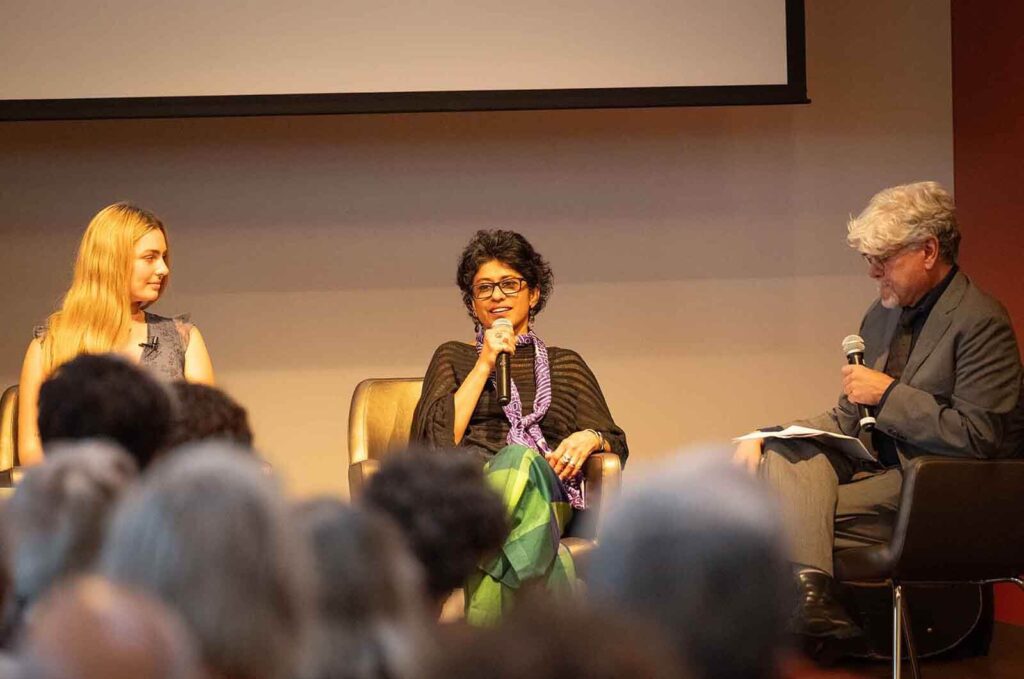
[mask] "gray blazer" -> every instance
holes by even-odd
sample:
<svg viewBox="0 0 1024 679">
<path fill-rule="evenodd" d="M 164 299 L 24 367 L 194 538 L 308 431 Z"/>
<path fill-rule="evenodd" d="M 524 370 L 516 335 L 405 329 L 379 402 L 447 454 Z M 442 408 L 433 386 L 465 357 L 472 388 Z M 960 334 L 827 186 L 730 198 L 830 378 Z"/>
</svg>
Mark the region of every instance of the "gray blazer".
<svg viewBox="0 0 1024 679">
<path fill-rule="evenodd" d="M 878 430 L 894 438 L 901 453 L 909 459 L 924 454 L 978 458 L 1000 458 L 1024 456 L 1024 378 L 1017 341 L 1007 312 L 999 302 L 974 286 L 962 272 L 958 272 L 933 308 L 920 333 L 899 383 L 891 390 L 881 409 L 876 412 Z M 859 331 L 865 342 L 865 363 L 878 371 L 884 370 L 892 337 L 897 329 L 901 309 L 885 309 L 878 300 L 868 309 Z M 816 417 L 799 422 L 803 425 L 857 437 L 859 416 L 856 407 L 842 394 L 836 407 Z"/>
</svg>

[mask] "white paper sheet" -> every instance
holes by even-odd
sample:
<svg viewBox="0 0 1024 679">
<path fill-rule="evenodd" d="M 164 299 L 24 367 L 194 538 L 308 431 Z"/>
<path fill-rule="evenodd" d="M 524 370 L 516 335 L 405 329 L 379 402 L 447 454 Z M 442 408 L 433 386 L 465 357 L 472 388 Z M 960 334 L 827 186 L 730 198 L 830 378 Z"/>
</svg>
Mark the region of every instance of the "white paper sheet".
<svg viewBox="0 0 1024 679">
<path fill-rule="evenodd" d="M 779 431 L 757 431 L 735 438 L 734 442 L 772 438 L 788 439 L 793 438 L 811 438 L 820 440 L 824 445 L 839 450 L 852 458 L 870 461 L 875 461 L 875 459 L 858 438 L 795 425 Z"/>
</svg>

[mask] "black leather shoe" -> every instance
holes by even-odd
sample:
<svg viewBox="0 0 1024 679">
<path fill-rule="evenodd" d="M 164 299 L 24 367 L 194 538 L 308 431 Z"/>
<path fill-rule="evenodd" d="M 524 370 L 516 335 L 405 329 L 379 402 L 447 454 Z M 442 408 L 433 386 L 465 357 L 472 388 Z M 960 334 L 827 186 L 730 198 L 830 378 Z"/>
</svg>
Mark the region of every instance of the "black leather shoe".
<svg viewBox="0 0 1024 679">
<path fill-rule="evenodd" d="M 836 597 L 834 579 L 823 571 L 805 570 L 797 573 L 798 599 L 798 608 L 794 619 L 793 632 L 804 637 L 844 640 L 864 637 L 864 633 L 848 614 Z"/>
</svg>

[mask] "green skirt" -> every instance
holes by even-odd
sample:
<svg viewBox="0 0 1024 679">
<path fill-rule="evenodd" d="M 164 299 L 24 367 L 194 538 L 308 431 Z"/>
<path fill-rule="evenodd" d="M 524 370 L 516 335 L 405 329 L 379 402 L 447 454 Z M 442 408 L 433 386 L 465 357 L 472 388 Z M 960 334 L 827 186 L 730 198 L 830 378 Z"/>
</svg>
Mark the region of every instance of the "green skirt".
<svg viewBox="0 0 1024 679">
<path fill-rule="evenodd" d="M 498 555 L 480 564 L 478 571 L 469 578 L 465 587 L 465 615 L 467 623 L 478 626 L 495 625 L 512 605 L 517 591 L 524 583 L 534 580 L 542 582 L 554 596 L 571 595 L 576 587 L 576 572 L 570 553 L 560 542 L 560 537 L 573 513 L 568 499 L 556 475 L 542 455 L 530 448 L 520 445 L 509 445 L 499 451 L 484 469 L 487 482 L 502 498 L 508 513 L 511 531 Z"/>
</svg>

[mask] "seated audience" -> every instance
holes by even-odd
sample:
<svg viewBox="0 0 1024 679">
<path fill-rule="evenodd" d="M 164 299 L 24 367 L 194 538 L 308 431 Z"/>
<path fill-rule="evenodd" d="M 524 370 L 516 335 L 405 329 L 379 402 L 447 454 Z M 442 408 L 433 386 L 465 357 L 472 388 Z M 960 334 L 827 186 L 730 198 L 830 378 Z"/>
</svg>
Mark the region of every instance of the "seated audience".
<svg viewBox="0 0 1024 679">
<path fill-rule="evenodd" d="M 210 675 L 224 679 L 293 679 L 297 674 L 311 616 L 313 589 L 312 559 L 309 544 L 294 531 L 287 505 L 275 483 L 247 450 L 220 441 L 188 446 L 157 464 L 123 501 L 115 516 L 101 557 L 100 572 L 112 581 L 149 591 L 181 615 L 196 641 L 202 661 Z"/>
<path fill-rule="evenodd" d="M 625 461 L 628 454 L 625 433 L 615 424 L 595 375 L 578 353 L 569 349 L 547 346 L 535 330 L 535 322 L 554 289 L 551 266 L 521 234 L 505 230 L 478 231 L 462 251 L 455 276 L 462 302 L 475 328 L 471 342 L 449 341 L 437 347 L 426 371 L 421 397 L 413 415 L 412 441 L 442 449 L 457 447 L 479 459 L 490 484 L 500 493 L 513 526 L 503 550 L 480 566 L 465 583 L 467 620 L 474 624 L 493 624 L 514 601 L 516 593 L 527 582 L 540 582 L 554 595 L 572 594 L 576 585 L 576 573 L 571 554 L 559 541 L 575 510 L 585 507 L 581 486 L 583 465 L 591 454 L 611 452 Z M 499 394 L 496 367 L 499 355 L 508 354 L 508 393 Z"/>
<path fill-rule="evenodd" d="M 19 679 L 201 679 L 193 644 L 179 618 L 158 601 L 137 591 L 124 588 L 92 575 L 60 585 L 42 600 L 27 627 L 25 643 L 21 647 Z"/>
<path fill-rule="evenodd" d="M 427 623 L 421 568 L 409 551 L 400 533 L 386 518 L 332 499 L 318 499 L 300 504 L 295 511 L 299 529 L 311 542 L 316 563 L 318 588 L 317 617 L 312 634 L 308 663 L 300 674 L 301 679 L 407 679 L 416 676 L 423 656 Z"/>
<path fill-rule="evenodd" d="M 506 513 L 499 497 L 486 483 L 479 464 L 472 458 L 454 451 L 412 450 L 391 455 L 384 460 L 379 471 L 372 477 L 362 498 L 365 505 L 390 517 L 400 528 L 425 572 L 426 592 L 438 615 L 446 598 L 477 570 L 480 559 L 498 550 L 508 534 Z"/>
<path fill-rule="evenodd" d="M 768 679 L 776 677 L 783 654 L 787 620 L 792 607 L 790 574 L 777 505 L 758 481 L 714 455 L 693 454 L 659 471 L 658 475 L 627 490 L 603 527 L 589 582 L 593 595 L 613 610 L 625 610 L 647 619 L 667 633 L 698 679 Z"/>
<path fill-rule="evenodd" d="M 245 447 L 252 447 L 253 437 L 246 410 L 224 391 L 209 385 L 179 381 L 171 384 L 172 400 L 174 405 L 171 429 L 167 449 L 187 443 L 212 439 L 223 439 Z"/>
<path fill-rule="evenodd" d="M 37 423 L 37 405 L 40 386 L 59 367 L 80 355 L 115 353 L 164 380 L 185 379 L 194 382 L 213 383 L 213 369 L 204 341 L 198 329 L 184 316 L 169 318 L 150 313 L 147 309 L 159 300 L 169 283 L 170 259 L 166 228 L 154 214 L 128 203 L 116 203 L 101 210 L 91 221 L 81 239 L 71 284 L 58 310 L 50 315 L 45 326 L 38 328 L 25 354 L 19 384 L 19 410 L 18 443 L 20 463 L 27 466 L 39 462 L 43 454 Z"/>
<path fill-rule="evenodd" d="M 685 679 L 689 677 L 677 655 L 657 629 L 641 624 L 618 612 L 584 608 L 570 599 L 555 601 L 541 599 L 541 590 L 532 589 L 494 628 L 460 627 L 447 631 L 434 662 L 429 664 L 424 679 L 571 679 Z"/>
<path fill-rule="evenodd" d="M 73 439 L 110 439 L 124 448 L 135 460 L 141 471 L 165 448 L 170 426 L 171 402 L 164 387 L 141 369 L 114 355 L 84 355 L 77 357 L 57 369 L 39 390 L 38 409 L 38 423 L 39 435 L 44 447 L 54 441 Z"/>
<path fill-rule="evenodd" d="M 81 441 L 55 444 L 49 447 L 50 453 L 43 464 L 28 469 L 5 509 L 5 528 L 13 581 L 13 606 L 9 606 L 6 627 L 8 634 L 16 633 L 23 615 L 53 585 L 62 579 L 91 569 L 100 551 L 107 527 L 119 498 L 136 476 L 136 466 L 125 452 L 106 442 Z"/>
</svg>

